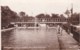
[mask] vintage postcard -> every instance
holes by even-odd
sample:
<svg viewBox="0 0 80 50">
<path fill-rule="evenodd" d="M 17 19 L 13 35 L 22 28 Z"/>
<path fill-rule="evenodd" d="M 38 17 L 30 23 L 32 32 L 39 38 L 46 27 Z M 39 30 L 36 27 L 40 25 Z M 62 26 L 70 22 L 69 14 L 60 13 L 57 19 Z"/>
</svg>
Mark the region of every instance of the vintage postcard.
<svg viewBox="0 0 80 50">
<path fill-rule="evenodd" d="M 1 18 L 0 16 L 1 21 L 0 23 L 1 25 L 0 24 L 1 31 L 0 36 L 1 41 L 0 46 L 1 46 L 1 50 L 80 50 L 80 0 L 0 0 L 0 12 Z"/>
</svg>

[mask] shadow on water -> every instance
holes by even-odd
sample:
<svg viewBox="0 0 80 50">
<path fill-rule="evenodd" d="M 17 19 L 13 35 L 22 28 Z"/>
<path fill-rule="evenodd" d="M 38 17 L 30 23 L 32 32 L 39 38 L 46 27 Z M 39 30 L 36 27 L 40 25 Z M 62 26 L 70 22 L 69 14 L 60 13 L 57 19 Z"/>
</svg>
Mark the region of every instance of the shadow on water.
<svg viewBox="0 0 80 50">
<path fill-rule="evenodd" d="M 11 38 L 13 34 L 12 32 L 14 32 L 14 30 L 9 30 L 11 31 L 1 32 L 1 40 L 2 48 L 1 46 L 2 50 L 4 49 L 4 46 L 10 46 L 8 44 L 12 43 L 13 38 L 12 40 Z"/>
</svg>

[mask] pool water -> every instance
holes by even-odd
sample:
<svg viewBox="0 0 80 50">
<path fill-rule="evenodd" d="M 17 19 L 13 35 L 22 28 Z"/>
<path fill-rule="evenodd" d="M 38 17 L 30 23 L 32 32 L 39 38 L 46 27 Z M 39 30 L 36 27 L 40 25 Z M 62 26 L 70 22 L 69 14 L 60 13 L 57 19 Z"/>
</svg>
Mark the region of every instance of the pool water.
<svg viewBox="0 0 80 50">
<path fill-rule="evenodd" d="M 48 49 L 52 50 L 59 50 L 59 47 L 57 35 L 56 28 L 47 28 L 41 27 L 43 28 L 36 28 L 38 29 L 34 28 L 17 28 L 13 30 L 5 32 L 2 32 L 2 45 L 5 50 L 11 50 L 9 49 L 15 50 L 19 50 L 17 49 L 21 50 L 25 50 L 23 49 L 31 50 L 29 49 L 34 50 L 40 50 L 38 49 L 44 50 L 50 50 Z M 46 49 L 46 48 L 47 48 L 47 49 Z"/>
</svg>

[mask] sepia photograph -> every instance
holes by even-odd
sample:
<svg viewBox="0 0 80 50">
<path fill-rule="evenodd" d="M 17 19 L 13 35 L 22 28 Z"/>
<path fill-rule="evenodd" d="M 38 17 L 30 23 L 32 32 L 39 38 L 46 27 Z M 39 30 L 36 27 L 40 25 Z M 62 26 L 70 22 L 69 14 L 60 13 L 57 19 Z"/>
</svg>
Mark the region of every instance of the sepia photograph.
<svg viewBox="0 0 80 50">
<path fill-rule="evenodd" d="M 0 16 L 1 22 L 0 21 L 1 31 L 0 35 L 2 36 L 0 36 L 1 42 L 0 47 L 1 45 L 1 50 L 80 50 L 80 0 L 0 0 L 0 12 L 1 18 Z"/>
</svg>

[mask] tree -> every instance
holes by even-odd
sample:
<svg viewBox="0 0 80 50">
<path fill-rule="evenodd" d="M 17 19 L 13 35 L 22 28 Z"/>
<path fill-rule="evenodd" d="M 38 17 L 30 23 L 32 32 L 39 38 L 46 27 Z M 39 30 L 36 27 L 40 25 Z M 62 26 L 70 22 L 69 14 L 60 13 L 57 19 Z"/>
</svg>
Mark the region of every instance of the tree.
<svg viewBox="0 0 80 50">
<path fill-rule="evenodd" d="M 61 13 L 60 18 L 65 18 L 63 19 L 67 18 L 62 14 Z"/>
<path fill-rule="evenodd" d="M 19 13 L 20 17 L 20 21 L 23 22 L 25 21 L 26 13 L 22 11 Z"/>
<path fill-rule="evenodd" d="M 45 14 L 41 13 L 43 14 L 39 14 L 35 17 L 40 18 L 50 18 L 50 15 L 49 14 Z"/>
<path fill-rule="evenodd" d="M 8 26 L 10 23 L 10 22 L 15 21 L 16 18 L 18 17 L 16 12 L 12 11 L 8 6 L 1 6 L 1 26 L 4 27 Z"/>
<path fill-rule="evenodd" d="M 68 18 L 70 14 L 70 13 L 71 12 L 67 9 L 65 13 L 67 16 Z"/>
<path fill-rule="evenodd" d="M 75 13 L 69 18 L 72 24 L 79 24 L 79 13 Z"/>
<path fill-rule="evenodd" d="M 52 17 L 48 14 L 45 15 L 46 18 L 49 18 Z"/>
<path fill-rule="evenodd" d="M 52 14 L 52 17 L 50 18 L 59 18 L 59 15 L 57 14 Z"/>
<path fill-rule="evenodd" d="M 10 11 L 11 11 L 9 7 L 7 6 L 1 6 L 1 25 L 2 27 L 8 25 L 9 23 L 10 17 L 9 19 L 10 15 Z"/>
<path fill-rule="evenodd" d="M 40 18 L 44 18 L 45 16 L 45 14 L 41 13 L 43 14 L 39 14 L 35 17 Z"/>
<path fill-rule="evenodd" d="M 21 11 L 23 12 L 20 12 L 20 17 L 25 17 L 25 12 Z"/>
</svg>

